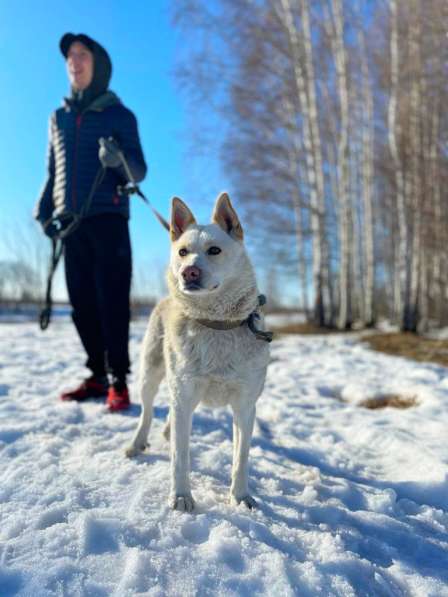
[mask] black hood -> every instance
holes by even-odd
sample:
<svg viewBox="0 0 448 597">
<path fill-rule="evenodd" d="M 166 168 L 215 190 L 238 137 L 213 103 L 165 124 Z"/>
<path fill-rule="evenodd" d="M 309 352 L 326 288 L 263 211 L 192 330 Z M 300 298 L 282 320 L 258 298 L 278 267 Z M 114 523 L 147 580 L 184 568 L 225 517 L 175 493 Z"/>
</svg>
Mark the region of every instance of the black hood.
<svg viewBox="0 0 448 597">
<path fill-rule="evenodd" d="M 92 52 L 94 59 L 94 68 L 92 81 L 88 88 L 82 91 L 77 91 L 72 88 L 72 99 L 80 110 L 84 110 L 96 99 L 107 91 L 112 73 L 112 64 L 109 56 L 106 50 L 97 42 L 85 34 L 79 34 L 67 33 L 60 39 L 60 49 L 65 58 L 67 58 L 68 51 L 72 43 L 77 41 L 83 44 Z"/>
</svg>

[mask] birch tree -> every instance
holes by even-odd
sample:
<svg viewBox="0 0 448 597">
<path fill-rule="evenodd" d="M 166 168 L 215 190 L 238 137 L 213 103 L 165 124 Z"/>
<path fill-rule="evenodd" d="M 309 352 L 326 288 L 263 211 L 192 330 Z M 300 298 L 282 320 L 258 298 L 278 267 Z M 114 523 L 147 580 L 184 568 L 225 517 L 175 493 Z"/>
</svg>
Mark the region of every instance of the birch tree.
<svg viewBox="0 0 448 597">
<path fill-rule="evenodd" d="M 434 320 L 448 318 L 448 261 L 446 250 L 448 239 L 448 212 L 444 208 L 444 190 L 448 182 L 448 116 L 444 109 L 448 99 L 446 83 L 448 3 L 443 0 L 386 0 L 377 3 L 343 0 L 217 0 L 212 4 L 193 0 L 176 0 L 177 26 L 181 22 L 191 44 L 185 44 L 181 78 L 194 111 L 195 131 L 214 127 L 219 156 L 243 212 L 257 260 L 268 272 L 274 266 L 297 281 L 297 302 L 307 309 L 309 299 L 315 323 L 347 329 L 357 316 L 367 327 L 380 316 L 395 320 L 403 330 L 424 329 Z"/>
<path fill-rule="evenodd" d="M 306 162 L 306 173 L 308 186 L 310 194 L 313 260 L 314 317 L 317 324 L 323 326 L 325 322 L 324 285 L 323 266 L 323 231 L 322 220 L 323 190 L 320 186 L 321 177 L 317 173 L 319 156 L 317 160 L 316 159 L 313 143 L 313 115 L 312 96 L 309 95 L 310 87 L 306 88 L 305 74 L 302 65 L 302 59 L 299 40 L 299 33 L 296 27 L 291 7 L 290 0 L 272 0 L 274 10 L 284 28 L 288 39 L 294 76 L 295 87 L 303 121 L 303 145 Z M 306 10 L 306 1 L 302 1 L 302 7 Z"/>
<path fill-rule="evenodd" d="M 363 311 L 361 317 L 365 326 L 371 327 L 375 320 L 374 306 L 375 294 L 374 224 L 373 217 L 374 189 L 374 108 L 364 31 L 361 23 L 358 28 L 361 68 L 361 96 L 362 100 L 361 143 L 362 193 L 363 233 L 364 239 L 362 255 L 364 260 L 363 277 L 363 288 L 364 292 Z"/>
<path fill-rule="evenodd" d="M 339 274 L 339 310 L 337 325 L 339 329 L 345 329 L 350 323 L 351 318 L 350 309 L 349 276 L 351 236 L 351 224 L 348 186 L 349 182 L 348 161 L 348 131 L 349 119 L 348 112 L 349 108 L 348 101 L 347 66 L 344 38 L 344 18 L 341 0 L 331 0 L 329 13 L 331 21 L 331 40 L 336 71 L 340 116 L 337 162 L 338 178 L 339 226 L 340 255 Z"/>
<path fill-rule="evenodd" d="M 398 318 L 407 302 L 406 292 L 408 283 L 407 268 L 408 233 L 406 224 L 404 172 L 401 158 L 398 147 L 398 141 L 400 134 L 399 122 L 397 117 L 399 86 L 399 48 L 398 25 L 398 11 L 397 0 L 389 0 L 390 6 L 390 25 L 391 29 L 390 40 L 390 92 L 388 112 L 388 140 L 394 168 L 396 206 L 398 221 L 398 237 L 394 286 L 395 290 L 394 305 L 395 314 Z"/>
</svg>

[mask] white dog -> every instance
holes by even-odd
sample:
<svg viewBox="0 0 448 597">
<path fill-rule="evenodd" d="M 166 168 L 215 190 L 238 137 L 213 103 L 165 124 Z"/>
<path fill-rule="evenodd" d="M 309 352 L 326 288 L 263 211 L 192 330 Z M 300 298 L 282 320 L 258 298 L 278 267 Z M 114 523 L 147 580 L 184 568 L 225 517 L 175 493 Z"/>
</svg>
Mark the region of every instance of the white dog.
<svg viewBox="0 0 448 597">
<path fill-rule="evenodd" d="M 226 193 L 222 193 L 217 200 L 210 225 L 198 225 L 188 207 L 178 198 L 173 198 L 170 228 L 172 247 L 168 276 L 169 296 L 160 302 L 152 312 L 143 344 L 140 367 L 140 391 L 142 411 L 137 431 L 125 454 L 132 456 L 145 449 L 152 418 L 152 404 L 161 380 L 166 376 L 171 399 L 169 420 L 165 433 L 171 443 L 171 504 L 174 509 L 191 512 L 194 507 L 189 478 L 190 467 L 189 444 L 193 412 L 200 401 L 209 406 L 231 405 L 233 412 L 233 464 L 230 497 L 234 504 L 244 503 L 249 509 L 257 505 L 248 490 L 248 457 L 255 416 L 255 404 L 263 389 L 269 357 L 268 343 L 272 334 L 262 331 L 263 321 L 259 310 L 260 302 L 254 272 L 244 248 L 242 227 Z"/>
</svg>

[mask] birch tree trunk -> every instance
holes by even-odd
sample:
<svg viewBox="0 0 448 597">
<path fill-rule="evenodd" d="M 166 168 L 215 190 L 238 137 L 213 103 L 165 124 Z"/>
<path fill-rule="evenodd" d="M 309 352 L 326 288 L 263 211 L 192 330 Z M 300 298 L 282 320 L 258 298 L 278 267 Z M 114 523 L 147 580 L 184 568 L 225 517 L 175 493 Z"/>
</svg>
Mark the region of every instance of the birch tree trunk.
<svg viewBox="0 0 448 597">
<path fill-rule="evenodd" d="M 300 13 L 302 25 L 307 94 L 309 107 L 310 126 L 314 156 L 317 200 L 317 206 L 321 216 L 320 227 L 321 231 L 322 273 L 322 286 L 323 300 L 325 307 L 325 318 L 327 325 L 333 321 L 333 299 L 330 284 L 330 256 L 329 245 L 326 233 L 325 211 L 325 179 L 323 169 L 323 159 L 317 97 L 317 83 L 314 65 L 312 36 L 310 18 L 309 0 L 300 0 Z"/>
<path fill-rule="evenodd" d="M 308 290 L 308 265 L 306 257 L 303 227 L 303 200 L 301 194 L 301 162 L 300 158 L 301 150 L 300 136 L 296 122 L 295 114 L 293 106 L 289 99 L 286 96 L 283 101 L 284 110 L 287 121 L 287 128 L 289 129 L 291 138 L 288 154 L 288 160 L 289 170 L 294 186 L 292 194 L 292 200 L 295 218 L 296 243 L 298 258 L 298 273 L 299 287 L 301 291 L 302 302 L 301 306 L 305 313 L 308 321 L 309 315 Z"/>
<path fill-rule="evenodd" d="M 441 193 L 438 144 L 440 132 L 440 119 L 439 115 L 440 105 L 440 98 L 438 94 L 433 109 L 431 123 L 431 135 L 429 151 L 430 169 L 430 176 L 432 195 L 432 201 L 434 212 L 434 231 L 435 237 L 434 246 L 434 250 L 432 251 L 431 278 L 429 290 L 429 296 L 435 307 L 435 315 L 438 320 L 442 322 L 443 316 L 443 305 L 444 301 L 443 290 L 443 277 L 444 261 L 443 252 L 444 248 L 443 237 L 443 217 L 441 199 Z"/>
<path fill-rule="evenodd" d="M 399 125 L 397 117 L 399 82 L 399 54 L 398 31 L 398 11 L 397 0 L 389 0 L 391 23 L 390 56 L 391 83 L 388 110 L 388 141 L 394 167 L 395 181 L 395 195 L 398 223 L 398 233 L 397 254 L 395 268 L 395 300 L 394 311 L 401 320 L 399 325 L 404 326 L 403 311 L 405 304 L 405 294 L 408 283 L 407 266 L 407 259 L 408 239 L 406 217 L 405 187 L 403 165 L 398 150 Z"/>
<path fill-rule="evenodd" d="M 322 252 L 323 240 L 322 214 L 319 209 L 320 203 L 316 179 L 316 163 L 313 148 L 311 124 L 310 109 L 302 63 L 298 31 L 295 25 L 290 0 L 280 0 L 280 11 L 277 0 L 273 0 L 273 7 L 285 29 L 289 43 L 294 73 L 294 79 L 299 103 L 303 120 L 303 143 L 306 161 L 307 180 L 310 191 L 311 214 L 310 215 L 312 232 L 313 262 L 314 319 L 319 326 L 324 326 L 326 321 L 325 312 L 323 282 L 323 256 Z"/>
<path fill-rule="evenodd" d="M 348 187 L 348 108 L 347 69 L 344 38 L 344 18 L 341 0 L 331 0 L 333 28 L 332 42 L 334 59 L 336 71 L 340 113 L 340 120 L 338 146 L 338 200 L 340 207 L 339 231 L 340 253 L 339 298 L 339 311 L 337 325 L 338 329 L 346 329 L 349 324 L 349 286 L 350 248 L 350 221 Z"/>
<path fill-rule="evenodd" d="M 349 186 L 348 190 L 349 200 L 350 239 L 351 243 L 350 251 L 349 290 L 349 305 L 350 321 L 363 321 L 365 307 L 364 303 L 365 297 L 364 285 L 363 240 L 364 234 L 362 222 L 362 203 L 360 199 L 362 195 L 362 171 L 363 167 L 362 158 L 362 124 L 363 115 L 362 102 L 358 91 L 359 85 L 353 83 L 349 88 L 349 105 L 353 106 L 351 116 L 353 133 L 349 138 L 348 154 L 349 166 Z"/>
<path fill-rule="evenodd" d="M 424 110 L 422 87 L 421 48 L 421 32 L 419 14 L 419 2 L 414 0 L 412 4 L 413 12 L 409 29 L 409 57 L 410 63 L 413 67 L 413 73 L 410 98 L 410 177 L 411 214 L 412 222 L 411 265 L 409 285 L 409 293 L 407 293 L 404 315 L 404 330 L 417 332 L 419 315 L 419 299 L 422 293 L 426 293 L 426 288 L 421 288 L 421 282 L 427 278 L 421 275 L 423 245 L 422 244 L 422 233 L 425 204 L 422 182 L 422 172 L 425 166 L 424 159 L 424 153 L 422 149 L 422 139 L 424 135 L 422 114 Z"/>
<path fill-rule="evenodd" d="M 364 269 L 364 305 L 363 322 L 365 326 L 372 327 L 375 321 L 374 306 L 375 278 L 374 243 L 373 201 L 374 187 L 374 118 L 373 97 L 370 79 L 370 73 L 368 64 L 364 32 L 361 25 L 359 29 L 359 40 L 361 55 L 361 66 L 363 109 L 362 130 L 362 191 L 364 240 L 363 247 Z"/>
</svg>

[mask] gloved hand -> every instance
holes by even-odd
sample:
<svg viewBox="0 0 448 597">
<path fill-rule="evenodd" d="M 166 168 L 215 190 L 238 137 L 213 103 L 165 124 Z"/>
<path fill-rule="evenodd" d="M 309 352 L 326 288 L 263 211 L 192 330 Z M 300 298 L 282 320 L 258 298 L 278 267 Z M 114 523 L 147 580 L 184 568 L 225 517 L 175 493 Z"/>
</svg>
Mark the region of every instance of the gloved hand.
<svg viewBox="0 0 448 597">
<path fill-rule="evenodd" d="M 121 160 L 119 154 L 120 149 L 117 142 L 112 137 L 106 138 L 101 137 L 99 140 L 100 147 L 98 156 L 100 161 L 104 168 L 115 168 L 121 165 Z"/>
<path fill-rule="evenodd" d="M 42 224 L 43 231 L 45 235 L 51 239 L 52 239 L 59 233 L 59 229 L 54 223 L 50 221 L 47 225 Z"/>
</svg>

